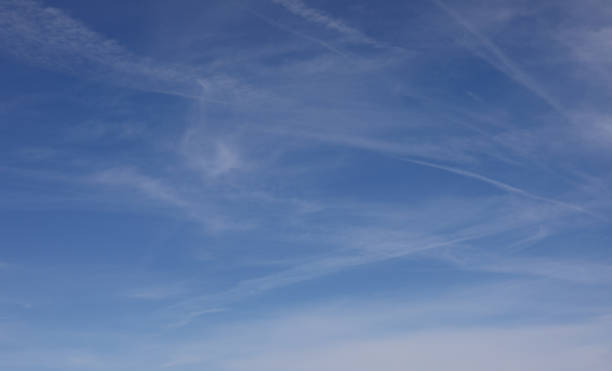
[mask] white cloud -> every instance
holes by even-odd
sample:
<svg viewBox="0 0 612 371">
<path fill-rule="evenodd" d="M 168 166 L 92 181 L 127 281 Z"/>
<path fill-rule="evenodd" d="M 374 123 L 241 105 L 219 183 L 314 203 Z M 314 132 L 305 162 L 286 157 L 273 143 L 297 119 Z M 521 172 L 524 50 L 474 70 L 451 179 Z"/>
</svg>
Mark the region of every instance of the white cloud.
<svg viewBox="0 0 612 371">
<path fill-rule="evenodd" d="M 125 296 L 132 299 L 149 300 L 163 300 L 175 297 L 186 292 L 186 288 L 179 285 L 155 285 L 151 286 L 147 286 L 143 287 L 135 288 L 128 290 L 124 293 Z"/>
<path fill-rule="evenodd" d="M 572 28 L 564 30 L 558 36 L 560 42 L 568 48 L 570 57 L 582 67 L 587 69 L 590 75 L 581 72 L 580 76 L 584 78 L 589 78 L 590 82 L 597 82 L 603 78 L 607 83 L 612 77 L 610 70 L 612 63 L 612 27 L 608 26 L 598 27 L 594 25 L 590 25 L 586 27 Z"/>
<path fill-rule="evenodd" d="M 58 8 L 44 6 L 38 2 L 29 0 L 7 0 L 0 3 L 0 46 L 3 51 L 31 64 L 65 72 L 88 76 L 97 80 L 110 81 L 115 84 L 125 85 L 139 89 L 194 98 L 199 97 L 199 89 L 194 76 L 186 67 L 178 67 L 157 63 L 149 59 L 132 54 L 116 42 L 91 29 Z"/>
<path fill-rule="evenodd" d="M 504 272 L 518 274 L 526 274 L 581 283 L 592 284 L 603 284 L 608 285 L 612 283 L 612 266 L 590 262 L 570 261 L 564 261 L 556 259 L 540 259 L 509 259 L 499 262 L 493 262 L 480 267 L 482 269 L 497 272 Z"/>
<path fill-rule="evenodd" d="M 608 318 L 563 325 L 467 326 L 444 328 L 441 322 L 454 311 L 474 316 L 487 316 L 479 307 L 491 304 L 474 297 L 463 299 L 473 305 L 466 307 L 453 299 L 429 308 L 430 316 L 423 316 L 427 308 L 404 303 L 387 306 L 368 303 L 348 303 L 321 308 L 313 308 L 297 313 L 221 328 L 213 340 L 180 345 L 174 349 L 166 366 L 178 370 L 191 367 L 219 368 L 230 371 L 316 370 L 342 371 L 347 370 L 405 370 L 411 368 L 422 370 L 498 370 L 577 371 L 586 368 L 605 371 L 612 358 L 609 348 L 611 322 Z M 504 304 L 500 303 L 494 311 L 504 311 Z M 435 325 L 422 327 L 430 322 Z"/>
<path fill-rule="evenodd" d="M 585 369 L 605 371 L 612 359 L 606 342 L 582 343 L 582 329 L 569 327 L 549 328 L 541 328 L 506 330 L 492 330 L 484 329 L 431 332 L 417 332 L 403 336 L 384 338 L 339 341 L 331 344 L 326 343 L 310 348 L 292 347 L 279 343 L 246 355 L 239 359 L 225 362 L 227 370 L 262 370 L 273 371 L 277 370 L 366 371 L 381 369 L 390 371 L 412 369 L 435 371 L 451 370 L 464 371 L 487 371 L 491 370 L 510 371 L 526 370 L 541 371 L 577 371 Z M 591 328 L 586 331 L 597 332 L 596 328 Z"/>
<path fill-rule="evenodd" d="M 343 35 L 351 41 L 375 45 L 380 45 L 377 41 L 365 35 L 361 32 L 342 21 L 334 18 L 322 11 L 309 7 L 303 2 L 300 0 L 272 0 L 273 2 L 282 6 L 292 13 L 308 21 L 322 25 Z"/>
<path fill-rule="evenodd" d="M 188 207 L 189 203 L 181 198 L 174 190 L 157 179 L 144 175 L 130 168 L 111 168 L 97 173 L 91 176 L 91 180 L 100 184 L 115 186 L 124 186 L 131 187 L 136 190 L 141 192 L 153 199 L 168 203 L 181 208 Z"/>
<path fill-rule="evenodd" d="M 87 179 L 96 184 L 130 189 L 162 204 L 168 205 L 182 211 L 187 218 L 197 222 L 211 232 L 227 230 L 243 230 L 248 229 L 252 226 L 247 222 L 226 217 L 223 213 L 218 212 L 213 202 L 206 198 L 196 198 L 191 193 L 181 190 L 173 183 L 167 183 L 161 178 L 145 175 L 132 168 L 123 167 L 119 168 L 112 168 L 95 173 Z M 220 165 L 231 167 L 232 162 L 224 158 Z"/>
<path fill-rule="evenodd" d="M 502 198 L 443 200 L 413 206 L 411 210 L 399 213 L 394 208 L 383 207 L 376 210 L 376 205 L 347 205 L 342 215 L 349 217 L 357 216 L 362 222 L 334 224 L 315 233 L 308 229 L 310 225 L 304 225 L 310 236 L 306 243 L 311 246 L 329 246 L 322 253 L 311 252 L 283 267 L 268 270 L 268 273 L 241 280 L 221 291 L 202 295 L 197 293 L 164 309 L 163 320 L 186 324 L 198 317 L 191 314 L 212 308 L 230 306 L 251 297 L 302 282 L 320 279 L 331 274 L 369 264 L 410 257 L 419 258 L 425 257 L 450 261 L 458 265 L 460 269 L 470 269 L 484 271 L 502 271 L 518 275 L 532 275 L 546 277 L 563 274 L 560 270 L 556 270 L 553 261 L 544 262 L 542 270 L 538 272 L 536 262 L 525 260 L 525 267 L 518 262 L 514 265 L 503 255 L 508 251 L 515 251 L 516 244 L 525 243 L 523 235 L 519 231 L 530 230 L 539 225 L 558 222 L 573 214 L 565 208 L 557 205 L 544 206 L 533 201 L 509 197 Z M 580 282 L 585 280 L 578 276 L 572 278 L 571 273 L 581 269 L 570 262 L 558 262 L 558 268 L 565 269 L 565 279 Z M 503 235 L 508 246 L 490 246 L 485 239 Z M 298 242 L 301 229 L 292 230 L 290 242 Z M 604 283 L 607 276 L 600 275 L 587 282 Z M 327 205 L 332 210 L 343 206 L 337 205 Z M 469 252 L 459 247 L 474 247 Z"/>
<path fill-rule="evenodd" d="M 571 132 L 577 134 L 576 137 L 582 140 L 583 147 L 583 151 L 608 151 L 612 150 L 612 114 L 592 112 L 584 113 L 576 113 L 574 116 L 574 123 Z"/>
<path fill-rule="evenodd" d="M 564 107 L 538 82 L 521 68 L 521 66 L 513 60 L 497 45 L 482 32 L 473 26 L 467 17 L 464 16 L 441 0 L 432 0 L 432 2 L 445 12 L 456 22 L 475 38 L 482 48 L 482 53 L 477 54 L 507 76 L 534 94 L 539 97 L 560 114 L 565 117 L 566 113 Z"/>
<path fill-rule="evenodd" d="M 229 140 L 223 139 L 221 135 L 217 135 L 207 131 L 205 126 L 203 129 L 191 129 L 186 131 L 180 146 L 179 150 L 186 160 L 187 164 L 204 175 L 209 178 L 214 178 L 239 170 L 243 170 L 248 166 L 245 162 L 234 144 L 230 144 Z"/>
<path fill-rule="evenodd" d="M 282 24 L 277 21 L 270 19 L 270 18 L 252 10 L 249 10 L 252 14 L 266 23 L 272 26 L 281 30 L 289 32 L 301 38 L 315 43 L 319 45 L 337 55 L 344 57 L 349 57 L 346 53 L 335 47 L 328 42 L 315 38 L 302 32 L 297 31 Z"/>
<path fill-rule="evenodd" d="M 558 200 L 533 194 L 523 189 L 518 188 L 486 176 L 465 170 L 447 166 L 436 164 L 430 162 L 411 159 L 403 159 L 403 161 L 409 162 L 425 166 L 436 168 L 456 174 L 490 184 L 498 188 L 508 192 L 517 194 L 532 199 L 549 203 L 563 207 L 573 211 L 586 214 L 601 220 L 606 220 L 604 217 L 590 211 L 581 206 Z"/>
</svg>

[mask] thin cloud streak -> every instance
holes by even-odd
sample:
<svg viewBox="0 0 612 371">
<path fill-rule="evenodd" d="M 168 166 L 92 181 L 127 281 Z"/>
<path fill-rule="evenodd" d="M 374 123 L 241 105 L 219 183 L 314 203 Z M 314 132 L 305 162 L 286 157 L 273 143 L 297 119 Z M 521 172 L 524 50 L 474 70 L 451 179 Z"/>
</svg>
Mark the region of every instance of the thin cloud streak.
<svg viewBox="0 0 612 371">
<path fill-rule="evenodd" d="M 481 56 L 494 67 L 524 87 L 543 100 L 557 112 L 565 118 L 569 117 L 563 107 L 532 78 L 524 71 L 493 42 L 481 32 L 471 25 L 468 20 L 441 0 L 430 0 L 437 6 L 447 14 L 478 41 L 491 56 L 479 54 Z"/>
<path fill-rule="evenodd" d="M 206 314 L 211 307 L 227 306 L 253 296 L 260 295 L 268 291 L 319 278 L 341 271 L 360 266 L 400 258 L 430 250 L 448 247 L 484 238 L 499 233 L 499 229 L 493 228 L 493 230 L 468 232 L 455 238 L 444 240 L 433 238 L 433 242 L 421 241 L 398 241 L 390 247 L 382 248 L 375 246 L 363 247 L 349 246 L 343 247 L 352 253 L 336 254 L 306 263 L 272 274 L 240 282 L 238 285 L 220 294 L 202 296 L 191 298 L 168 307 L 161 312 L 166 317 L 170 317 L 172 322 L 171 326 L 178 327 L 186 325 L 202 314 Z"/>
<path fill-rule="evenodd" d="M 303 2 L 299 0 L 271 0 L 275 3 L 283 7 L 293 14 L 311 22 L 322 25 L 331 30 L 333 30 L 349 38 L 350 40 L 372 45 L 376 46 L 380 46 L 380 43 L 364 34 L 358 30 L 348 25 L 343 21 L 336 19 L 325 13 L 319 10 L 309 7 Z"/>
<path fill-rule="evenodd" d="M 295 30 L 280 23 L 251 9 L 246 9 L 249 13 L 263 21 L 271 26 L 290 33 L 295 35 L 301 38 L 315 43 L 332 52 L 333 53 L 345 58 L 349 58 L 349 55 L 345 52 L 333 46 L 329 43 L 319 39 Z"/>
<path fill-rule="evenodd" d="M 536 200 L 542 201 L 556 205 L 594 217 L 602 221 L 608 221 L 606 218 L 577 205 L 537 195 L 494 179 L 469 171 L 456 168 L 419 160 L 405 158 L 401 158 L 402 161 L 424 166 L 438 169 L 466 177 L 478 180 L 482 182 L 490 184 L 502 190 Z"/>
<path fill-rule="evenodd" d="M 237 223 L 231 220 L 227 220 L 223 213 L 216 212 L 212 203 L 207 203 L 202 200 L 196 200 L 184 194 L 171 185 L 166 183 L 158 178 L 148 176 L 130 168 L 113 168 L 95 173 L 85 179 L 92 183 L 108 186 L 128 188 L 136 191 L 155 201 L 171 206 L 183 212 L 187 218 L 196 221 L 209 231 L 213 232 L 227 230 L 241 230 L 248 229 L 251 227 L 246 223 Z"/>
<path fill-rule="evenodd" d="M 402 161 L 438 169 L 442 170 L 490 184 L 502 190 L 536 200 L 545 202 L 566 208 L 581 213 L 589 215 L 602 221 L 609 222 L 607 218 L 591 211 L 581 206 L 537 195 L 520 188 L 513 186 L 483 175 L 457 168 L 442 165 L 426 161 L 413 159 L 404 156 L 409 152 L 417 152 L 415 154 L 423 157 L 438 158 L 443 158 L 449 154 L 444 153 L 442 147 L 425 147 L 415 150 L 404 145 L 398 145 L 376 140 L 343 136 L 334 136 L 303 133 L 296 133 L 302 137 L 313 139 L 325 142 L 335 143 L 366 150 L 388 154 Z"/>
<path fill-rule="evenodd" d="M 188 68 L 161 64 L 147 58 L 136 56 L 128 51 L 118 43 L 89 28 L 84 24 L 57 8 L 45 7 L 38 2 L 29 0 L 7 0 L 0 3 L 0 47 L 15 58 L 23 60 L 33 65 L 77 75 L 87 76 L 95 80 L 108 81 L 114 84 L 147 91 L 173 95 L 191 99 L 201 99 L 195 75 Z"/>
</svg>

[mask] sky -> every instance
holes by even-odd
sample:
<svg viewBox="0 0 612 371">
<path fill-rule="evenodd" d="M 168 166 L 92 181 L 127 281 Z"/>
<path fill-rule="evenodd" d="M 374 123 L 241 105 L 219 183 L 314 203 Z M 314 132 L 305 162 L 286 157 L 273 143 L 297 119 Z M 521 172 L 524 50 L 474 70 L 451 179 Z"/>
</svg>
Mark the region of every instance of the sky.
<svg viewBox="0 0 612 371">
<path fill-rule="evenodd" d="M 606 371 L 612 363 L 612 44 L 612 4 L 607 0 L 488 0 L 332 1 L 310 0 L 144 1 L 0 0 L 0 369 L 17 371 L 287 371 L 455 370 L 460 371 Z"/>
</svg>

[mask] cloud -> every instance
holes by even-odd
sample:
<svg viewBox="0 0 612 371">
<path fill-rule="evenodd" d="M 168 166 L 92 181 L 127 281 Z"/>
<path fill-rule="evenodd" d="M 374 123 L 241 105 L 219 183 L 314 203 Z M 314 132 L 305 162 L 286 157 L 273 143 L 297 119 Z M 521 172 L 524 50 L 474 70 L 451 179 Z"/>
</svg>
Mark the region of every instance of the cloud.
<svg viewBox="0 0 612 371">
<path fill-rule="evenodd" d="M 481 267 L 481 269 L 496 272 L 504 272 L 516 274 L 523 274 L 532 275 L 587 284 L 602 284 L 609 285 L 612 281 L 612 266 L 588 262 L 572 261 L 564 261 L 556 259 L 537 259 L 507 259 L 503 261 L 489 263 Z"/>
<path fill-rule="evenodd" d="M 155 285 L 153 286 L 148 286 L 127 290 L 124 294 L 127 298 L 142 300 L 165 300 L 183 294 L 186 290 L 185 288 L 179 285 Z"/>
<path fill-rule="evenodd" d="M 443 144 L 414 139 L 409 137 L 401 141 L 386 139 L 379 139 L 368 133 L 360 134 L 342 132 L 338 133 L 320 132 L 314 133 L 296 130 L 286 132 L 287 135 L 310 139 L 332 144 L 382 153 L 395 156 L 417 156 L 439 160 L 443 160 L 451 158 L 456 162 L 475 162 L 475 157 L 466 150 L 469 145 L 474 143 L 467 142 L 465 143 L 454 143 L 450 141 Z"/>
<path fill-rule="evenodd" d="M 573 114 L 573 119 L 574 123 L 569 131 L 574 134 L 574 138 L 581 140 L 582 147 L 582 152 L 588 152 L 595 151 L 596 153 L 602 151 L 609 152 L 612 148 L 612 114 L 592 111 L 588 112 L 577 113 Z"/>
<path fill-rule="evenodd" d="M 90 179 L 94 182 L 105 185 L 116 186 L 127 186 L 143 193 L 153 199 L 167 203 L 177 207 L 184 208 L 188 207 L 189 203 L 180 196 L 171 188 L 162 183 L 160 180 L 144 175 L 130 168 L 112 168 L 93 174 Z"/>
<path fill-rule="evenodd" d="M 547 197 L 534 194 L 525 190 L 486 176 L 466 170 L 454 167 L 442 165 L 427 161 L 410 158 L 405 156 L 417 156 L 442 160 L 452 159 L 453 163 L 465 161 L 470 162 L 475 160 L 467 155 L 462 156 L 461 148 L 453 149 L 446 145 L 434 144 L 430 145 L 420 142 L 399 144 L 389 141 L 349 135 L 336 135 L 312 134 L 293 131 L 292 134 L 306 138 L 381 153 L 395 157 L 401 161 L 438 169 L 489 184 L 504 191 L 540 201 L 557 205 L 579 213 L 586 214 L 605 222 L 606 218 L 581 206 Z M 468 140 L 465 147 L 469 146 L 470 141 Z"/>
<path fill-rule="evenodd" d="M 580 306 L 578 302 L 558 302 L 559 297 L 551 296 L 556 288 L 530 281 L 497 283 L 489 286 L 479 285 L 471 290 L 457 291 L 424 301 L 414 297 L 407 301 L 399 301 L 377 296 L 375 300 L 354 301 L 350 300 L 316 303 L 292 310 L 273 310 L 227 323 L 218 322 L 207 325 L 204 330 L 196 327 L 187 335 L 174 329 L 160 333 L 142 333 L 119 331 L 81 329 L 77 332 L 62 331 L 59 335 L 73 345 L 56 344 L 29 327 L 3 328 L 4 342 L 18 350 L 0 358 L 0 367 L 60 368 L 68 371 L 86 369 L 115 370 L 182 370 L 205 369 L 234 371 L 327 370 L 331 371 L 384 369 L 405 370 L 407 366 L 432 371 L 460 370 L 471 371 L 489 370 L 578 371 L 584 370 L 605 371 L 612 360 L 609 347 L 612 324 L 608 307 L 601 308 L 587 318 L 569 320 L 567 315 Z M 531 319 L 540 315 L 548 317 L 546 324 L 535 324 Z M 85 345 L 81 344 L 84 337 L 91 340 Z M 505 318 L 493 324 L 492 319 Z M 106 344 L 98 349 L 94 344 Z"/>
<path fill-rule="evenodd" d="M 475 179 L 492 185 L 507 192 L 513 193 L 536 200 L 542 201 L 560 206 L 578 212 L 586 214 L 601 220 L 606 221 L 607 219 L 580 206 L 533 194 L 524 190 L 485 176 L 465 170 L 460 169 L 424 161 L 405 158 L 401 160 L 420 165 L 439 169 L 466 177 Z"/>
<path fill-rule="evenodd" d="M 526 323 L 514 323 L 491 325 L 471 325 L 469 320 L 460 325 L 448 328 L 443 324 L 450 318 L 489 318 L 506 315 L 515 308 L 509 309 L 508 304 L 520 302 L 514 295 L 525 291 L 510 292 L 502 284 L 486 289 L 501 295 L 482 297 L 483 292 L 474 291 L 463 297 L 446 297 L 432 303 L 348 302 L 316 306 L 290 313 L 270 315 L 267 319 L 250 321 L 220 328 L 211 340 L 182 344 L 173 349 L 165 366 L 179 369 L 193 367 L 218 368 L 231 371 L 248 370 L 365 370 L 379 369 L 404 370 L 408 367 L 430 370 L 500 370 L 577 371 L 588 365 L 589 369 L 605 371 L 612 358 L 608 346 L 611 321 L 605 316 L 572 323 L 537 325 Z"/>
<path fill-rule="evenodd" d="M 344 57 L 348 57 L 347 53 L 335 47 L 329 43 L 301 32 L 297 31 L 278 22 L 270 18 L 252 10 L 253 9 L 248 9 L 249 12 L 266 23 L 272 26 L 281 30 L 289 32 L 301 38 L 315 43 L 337 55 Z"/>
<path fill-rule="evenodd" d="M 186 160 L 187 165 L 209 178 L 216 178 L 223 175 L 240 170 L 244 170 L 247 166 L 247 164 L 239 153 L 235 145 L 231 144 L 228 139 L 224 139 L 222 135 L 215 135 L 206 130 L 198 129 L 190 129 L 185 132 L 179 150 Z"/>
<path fill-rule="evenodd" d="M 5 357 L 0 360 L 0 364 L 7 368 L 11 368 L 52 367 L 68 370 L 76 370 L 85 368 L 92 370 L 103 370 L 108 363 L 108 360 L 95 354 L 95 352 L 87 351 L 75 347 L 71 349 L 46 349 L 42 350 L 38 349 L 23 349 Z"/>
<path fill-rule="evenodd" d="M 195 188 L 183 182 L 176 182 L 168 181 L 168 176 L 158 176 L 154 177 L 143 174 L 134 168 L 126 167 L 118 167 L 99 171 L 87 177 L 86 180 L 94 184 L 135 191 L 160 204 L 170 206 L 182 212 L 184 217 L 204 227 L 208 232 L 213 233 L 232 230 L 237 231 L 244 231 L 253 228 L 252 222 L 239 216 L 231 215 L 221 209 L 221 202 L 214 197 L 200 194 L 202 190 L 201 186 Z M 219 175 L 232 168 L 233 164 L 231 155 L 227 155 L 229 159 L 225 158 L 220 154 L 221 158 L 217 159 L 216 166 L 212 171 L 211 175 Z M 217 194 L 218 198 L 222 198 L 223 194 Z"/>
<path fill-rule="evenodd" d="M 593 24 L 573 27 L 568 28 L 561 31 L 556 36 L 556 40 L 566 47 L 572 61 L 578 64 L 579 68 L 577 72 L 580 78 L 586 79 L 586 82 L 599 84 L 603 81 L 608 82 L 612 79 L 612 73 L 609 72 L 612 65 L 612 42 L 610 41 L 612 37 L 612 27 L 606 25 L 598 26 L 595 21 Z M 588 73 L 585 73 L 585 68 Z"/>
<path fill-rule="evenodd" d="M 543 207 L 538 203 L 526 200 L 500 199 L 445 200 L 414 206 L 410 212 L 400 213 L 389 207 L 376 211 L 373 205 L 353 205 L 353 215 L 349 205 L 341 215 L 348 220 L 342 223 L 334 223 L 316 233 L 310 229 L 311 225 L 301 222 L 301 228 L 289 230 L 289 243 L 304 242 L 309 246 L 320 246 L 327 247 L 320 253 L 312 252 L 278 269 L 270 268 L 267 273 L 241 280 L 222 291 L 204 295 L 196 294 L 169 306 L 158 313 L 164 321 L 185 325 L 198 318 L 192 314 L 203 312 L 211 308 L 230 307 L 242 301 L 281 288 L 303 282 L 321 279 L 332 274 L 349 270 L 361 266 L 409 257 L 450 260 L 462 269 L 480 270 L 484 272 L 501 271 L 502 264 L 506 264 L 506 272 L 518 275 L 537 275 L 548 277 L 554 276 L 554 271 L 545 269 L 538 273 L 536 262 L 531 262 L 532 269 L 519 269 L 520 263 L 513 265 L 503 256 L 509 250 L 514 251 L 517 245 L 524 244 L 525 240 L 521 231 L 533 229 L 534 225 L 556 222 L 566 217 L 569 211 L 559 206 Z M 500 246 L 492 248 L 488 239 L 503 236 L 508 246 L 507 250 Z M 298 241 L 303 228 L 311 237 L 305 241 Z M 564 266 L 569 270 L 565 277 L 570 278 L 571 261 Z M 323 210 L 316 214 L 322 218 L 330 218 Z M 343 206 L 328 204 L 330 211 Z M 467 252 L 460 247 L 469 247 L 474 250 Z M 600 275 L 598 283 L 606 277 Z M 473 251 L 475 258 L 468 259 Z M 582 281 L 577 276 L 574 281 Z M 361 222 L 353 221 L 354 217 Z"/>
<path fill-rule="evenodd" d="M 462 15 L 441 0 L 432 0 L 432 2 L 440 8 L 472 36 L 473 36 L 483 49 L 483 53 L 476 53 L 481 57 L 501 72 L 540 98 L 556 111 L 564 117 L 568 117 L 566 111 L 557 100 L 553 97 L 533 78 L 528 74 L 499 47 L 484 34 L 471 24 L 468 18 Z"/>
<path fill-rule="evenodd" d="M 503 371 L 528 370 L 539 371 L 577 371 L 586 366 L 591 370 L 606 370 L 611 359 L 606 343 L 597 341 L 583 344 L 584 332 L 595 334 L 599 332 L 594 326 L 585 329 L 568 327 L 521 328 L 512 330 L 506 329 L 479 329 L 417 332 L 403 336 L 396 336 L 358 339 L 348 339 L 306 348 L 279 343 L 261 347 L 237 359 L 224 362 L 227 370 L 262 370 L 273 371 L 280 370 L 363 371 L 375 369 L 395 370 L 399 371 L 408 368 L 435 371 L 449 370 L 464 371 L 487 371 L 493 369 Z"/>
<path fill-rule="evenodd" d="M 380 43 L 364 34 L 358 30 L 348 25 L 344 22 L 338 19 L 336 19 L 321 11 L 307 6 L 305 3 L 300 0 L 271 0 L 275 3 L 282 6 L 290 12 L 306 20 L 323 26 L 329 29 L 337 32 L 348 38 L 349 41 L 373 45 L 380 46 Z"/>
<path fill-rule="evenodd" d="M 152 60 L 132 54 L 113 40 L 107 38 L 57 8 L 43 6 L 39 2 L 27 0 L 7 0 L 0 3 L 0 48 L 14 57 L 34 65 L 93 78 L 143 90 L 195 98 L 199 97 L 199 89 L 192 73 L 186 72 L 187 68 L 160 64 Z"/>
<path fill-rule="evenodd" d="M 211 162 L 211 166 L 207 167 L 209 170 L 208 172 L 213 176 L 217 176 L 242 167 L 243 163 L 240 158 L 240 157 L 236 151 L 228 146 L 226 143 L 220 142 L 216 144 L 215 149 L 214 155 Z"/>
</svg>

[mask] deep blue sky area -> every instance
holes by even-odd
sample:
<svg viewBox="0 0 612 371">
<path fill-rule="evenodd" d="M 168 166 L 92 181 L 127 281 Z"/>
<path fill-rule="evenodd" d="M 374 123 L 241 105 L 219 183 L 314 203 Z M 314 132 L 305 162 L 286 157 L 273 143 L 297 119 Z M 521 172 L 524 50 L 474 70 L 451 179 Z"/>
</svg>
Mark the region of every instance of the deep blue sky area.
<svg viewBox="0 0 612 371">
<path fill-rule="evenodd" d="M 612 5 L 605 0 L 516 1 L 502 0 L 330 1 L 307 0 L 157 1 L 0 0 L 0 369 L 19 371 L 312 371 L 448 371 L 608 371 L 612 360 L 612 104 Z"/>
</svg>

